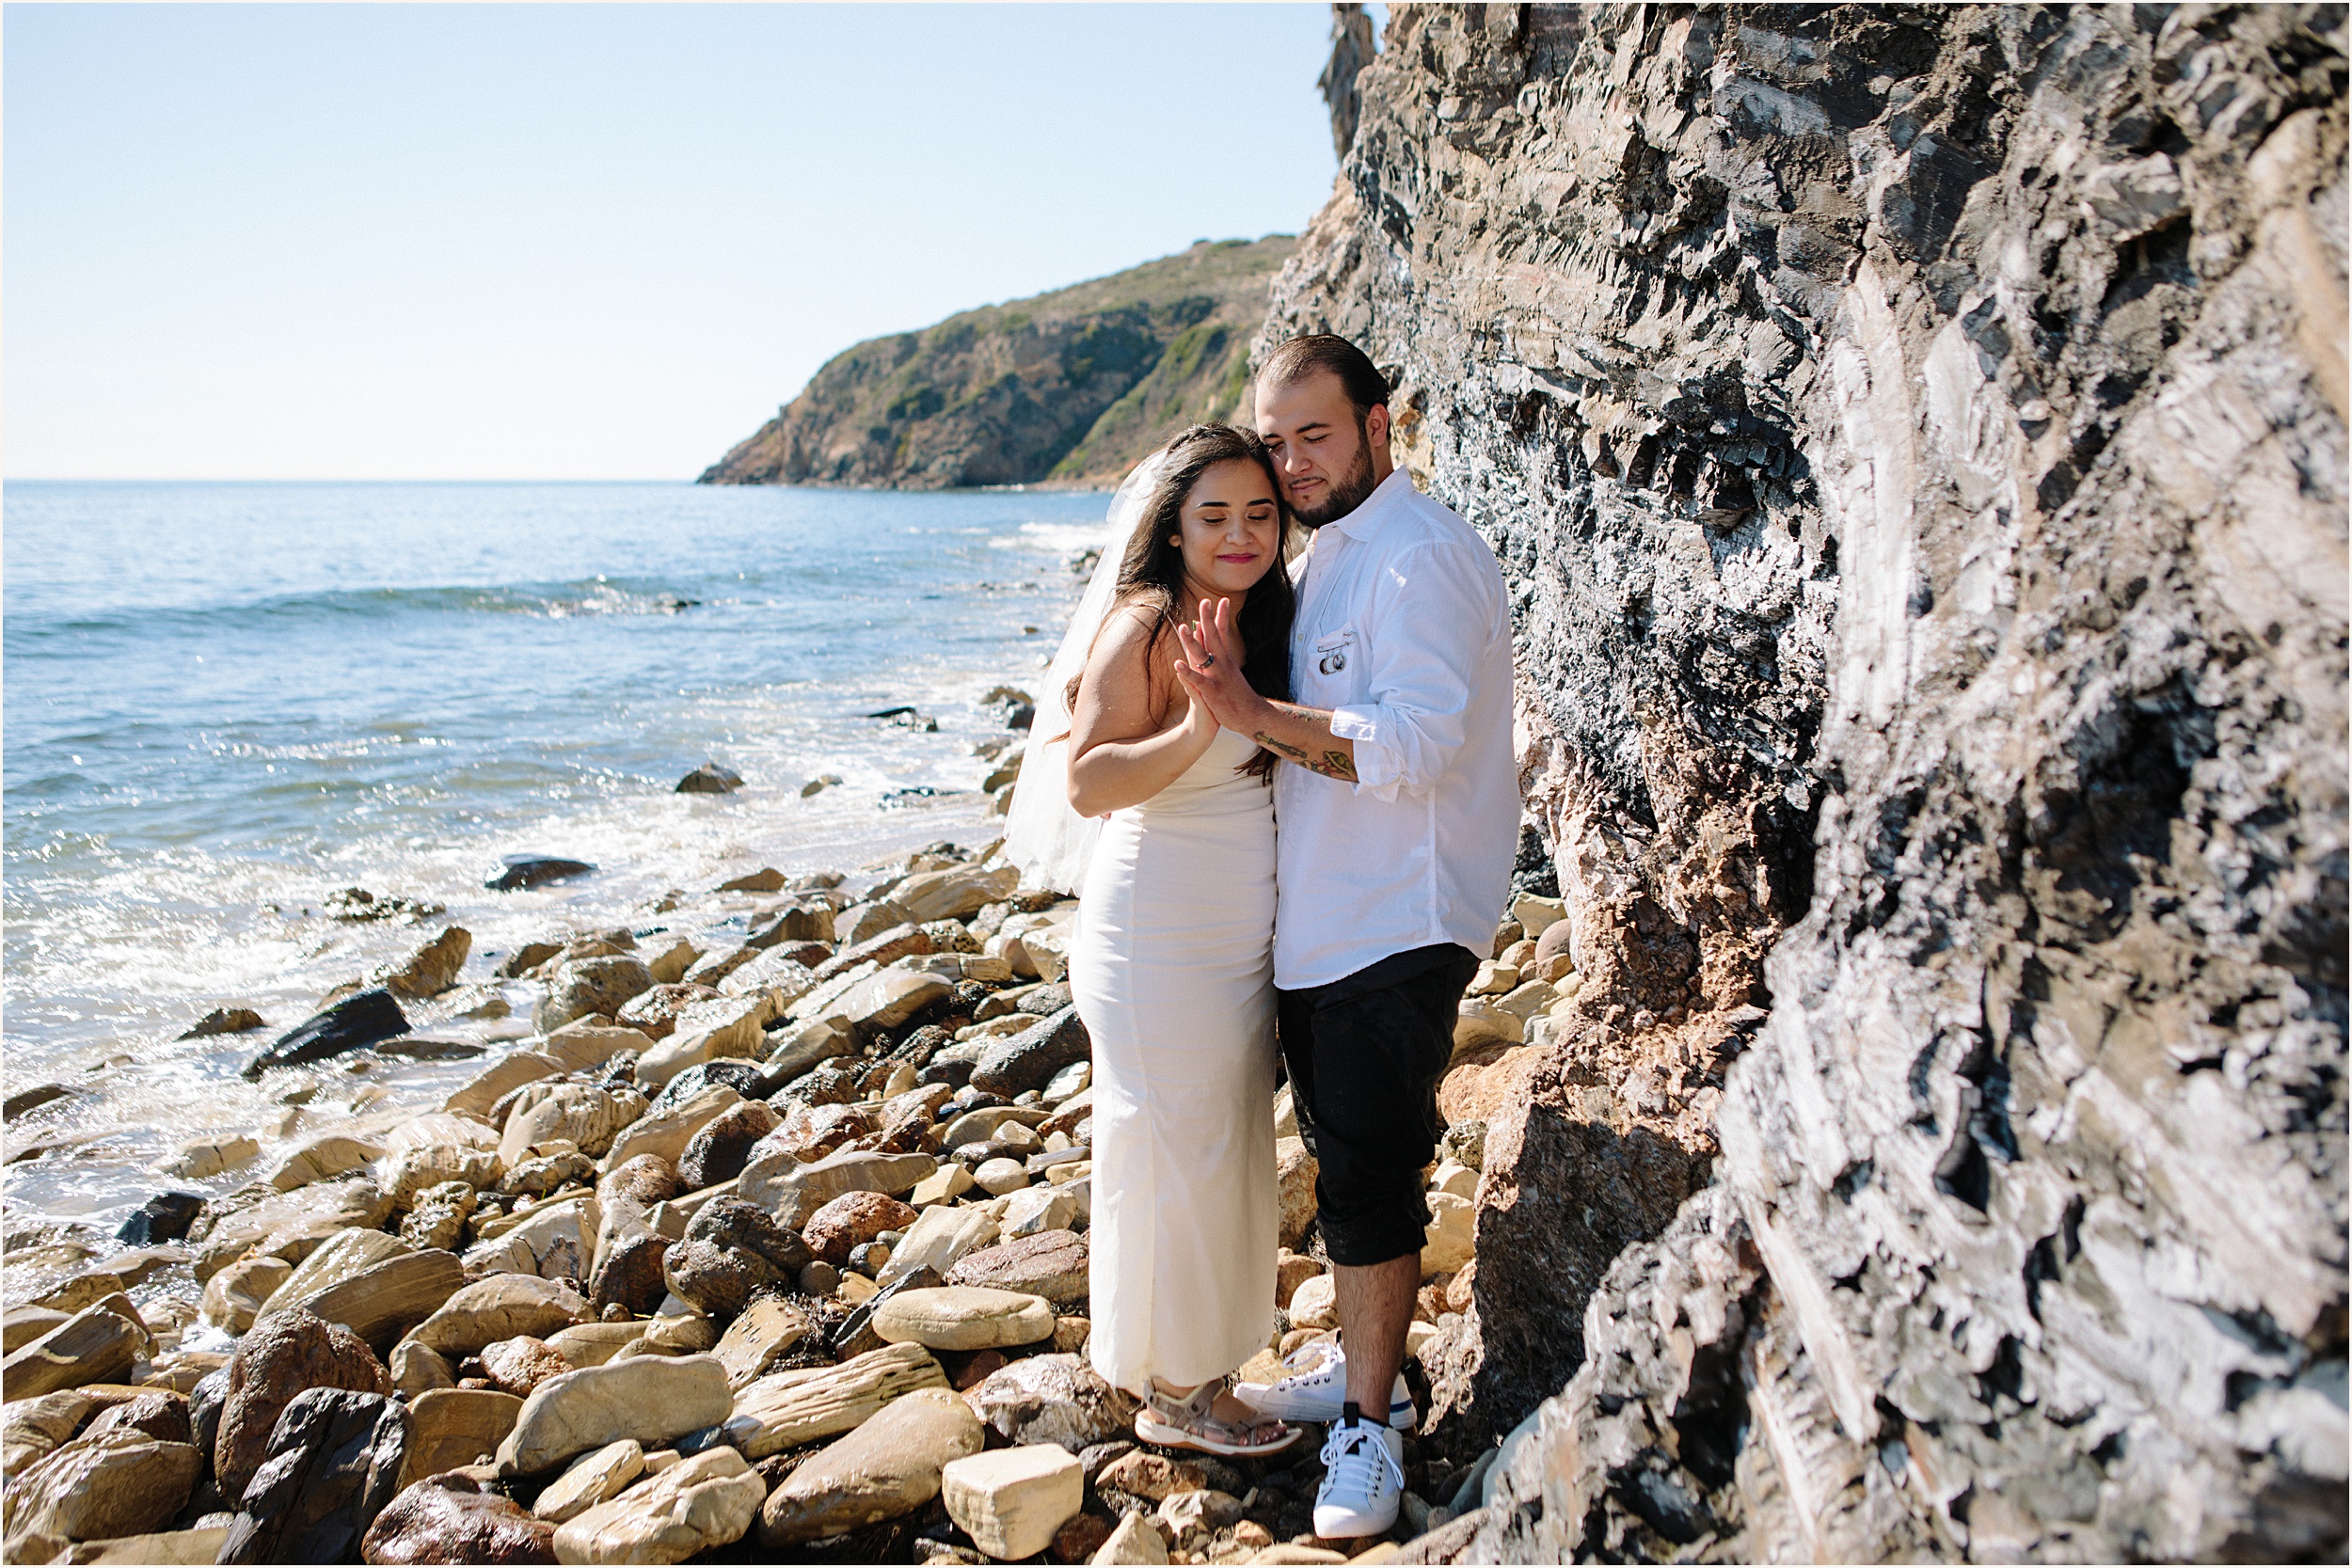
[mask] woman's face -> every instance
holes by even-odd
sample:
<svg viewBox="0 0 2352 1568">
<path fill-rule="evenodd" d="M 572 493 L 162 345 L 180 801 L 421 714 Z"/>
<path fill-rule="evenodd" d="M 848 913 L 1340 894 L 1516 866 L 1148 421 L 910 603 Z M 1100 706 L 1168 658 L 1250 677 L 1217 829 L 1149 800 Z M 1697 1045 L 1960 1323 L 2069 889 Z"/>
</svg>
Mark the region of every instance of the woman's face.
<svg viewBox="0 0 2352 1568">
<path fill-rule="evenodd" d="M 1274 489 L 1259 463 L 1235 459 L 1205 469 L 1182 505 L 1179 544 L 1188 587 L 1217 595 L 1243 594 L 1279 562 L 1279 513 Z"/>
</svg>

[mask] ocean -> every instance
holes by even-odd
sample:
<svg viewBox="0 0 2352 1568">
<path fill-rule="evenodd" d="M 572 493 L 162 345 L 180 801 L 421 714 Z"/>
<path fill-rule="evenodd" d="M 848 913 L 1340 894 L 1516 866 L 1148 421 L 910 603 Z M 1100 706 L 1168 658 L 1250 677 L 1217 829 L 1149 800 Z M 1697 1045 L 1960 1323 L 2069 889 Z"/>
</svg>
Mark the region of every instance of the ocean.
<svg viewBox="0 0 2352 1568">
<path fill-rule="evenodd" d="M 0 1167 L 12 1226 L 33 1213 L 106 1223 L 162 1185 L 148 1167 L 179 1141 L 213 1129 L 293 1140 L 360 1114 L 432 1104 L 476 1064 L 392 1062 L 251 1085 L 238 1071 L 259 1048 L 311 1013 L 325 993 L 457 923 L 474 938 L 464 982 L 485 981 L 499 954 L 555 927 L 679 925 L 650 911 L 665 891 L 701 894 L 749 869 L 850 871 L 937 839 L 978 847 L 998 835 L 975 745 L 1008 733 L 982 697 L 1000 683 L 1033 690 L 1081 586 L 1072 557 L 1103 540 L 1106 496 L 1066 492 L 901 494 L 644 483 L 25 483 L 0 497 L 5 689 L 0 1076 L 8 1093 L 53 1082 L 72 1094 L 8 1122 L 8 1154 L 63 1137 L 86 1144 Z M 524 851 L 594 862 L 596 875 L 519 894 L 483 887 L 501 856 Z M 447 914 L 418 925 L 337 921 L 324 901 L 346 887 L 446 906 Z M 245 1036 L 178 1039 L 190 1023 L 223 1005 L 255 1008 L 270 1027 Z M 523 1023 L 451 1022 L 447 1002 L 407 1005 L 419 1029 L 512 1037 Z M 679 777 L 711 759 L 747 781 L 727 796 L 675 794 Z M 740 911 L 684 935 L 723 942 Z M 864 716 L 911 705 L 913 724 Z M 803 784 L 828 774 L 842 782 L 804 800 Z M 519 1016 L 536 988 L 506 988 Z"/>
</svg>

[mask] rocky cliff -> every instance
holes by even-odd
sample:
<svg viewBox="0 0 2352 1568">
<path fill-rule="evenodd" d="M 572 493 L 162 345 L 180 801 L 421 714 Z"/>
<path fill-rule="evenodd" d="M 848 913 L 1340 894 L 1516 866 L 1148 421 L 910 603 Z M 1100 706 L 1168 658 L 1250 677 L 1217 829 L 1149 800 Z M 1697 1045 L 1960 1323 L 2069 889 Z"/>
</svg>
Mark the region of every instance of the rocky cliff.
<svg viewBox="0 0 2352 1568">
<path fill-rule="evenodd" d="M 1209 243 L 1113 276 L 1027 299 L 960 313 L 928 329 L 861 341 L 826 363 L 789 404 L 701 476 L 701 483 L 842 484 L 921 489 L 1117 477 L 1184 423 L 1229 419 L 1246 387 L 1249 341 L 1266 310 L 1268 284 L 1295 246 L 1290 235 Z"/>
<path fill-rule="evenodd" d="M 1265 337 L 1330 328 L 1363 342 L 1394 379 L 1407 467 L 1495 543 L 1516 593 L 1524 785 L 1567 902 L 1581 990 L 1526 1044 L 1474 1054 L 1446 1083 L 1450 1109 L 1490 1117 L 1470 1309 L 1433 1351 L 1440 1433 L 1466 1455 L 1511 1431 L 1494 1501 L 1411 1547 L 1422 1560 L 2343 1558 L 2345 1528 L 2346 515 L 2344 9 L 2317 7 L 1465 6 L 1393 7 L 1382 53 L 1352 84 L 1357 124 L 1339 184 L 1277 285 Z"/>
</svg>

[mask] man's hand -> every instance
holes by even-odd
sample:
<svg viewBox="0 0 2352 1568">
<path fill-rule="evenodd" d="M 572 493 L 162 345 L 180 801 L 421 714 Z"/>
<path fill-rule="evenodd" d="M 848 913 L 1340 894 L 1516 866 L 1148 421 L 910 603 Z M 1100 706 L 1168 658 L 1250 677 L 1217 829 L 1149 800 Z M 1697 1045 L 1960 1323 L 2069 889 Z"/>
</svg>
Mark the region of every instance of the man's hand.
<svg viewBox="0 0 2352 1568">
<path fill-rule="evenodd" d="M 1241 669 L 1245 655 L 1226 600 L 1203 601 L 1192 625 L 1178 624 L 1177 635 L 1186 657 L 1175 666 L 1176 675 L 1197 701 L 1205 704 L 1221 727 L 1248 736 L 1265 749 L 1309 770 L 1343 783 L 1356 783 L 1355 742 L 1330 733 L 1330 712 L 1266 699 L 1251 689 Z"/>
</svg>

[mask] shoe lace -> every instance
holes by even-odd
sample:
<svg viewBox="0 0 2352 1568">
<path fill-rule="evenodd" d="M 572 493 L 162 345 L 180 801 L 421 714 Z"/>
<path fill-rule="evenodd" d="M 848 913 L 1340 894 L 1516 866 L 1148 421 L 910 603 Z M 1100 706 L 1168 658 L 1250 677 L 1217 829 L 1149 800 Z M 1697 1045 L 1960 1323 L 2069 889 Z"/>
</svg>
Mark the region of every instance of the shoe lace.
<svg viewBox="0 0 2352 1568">
<path fill-rule="evenodd" d="M 1388 1444 L 1370 1426 L 1334 1427 L 1322 1450 L 1322 1460 L 1327 1468 L 1327 1488 L 1370 1497 L 1378 1495 L 1384 1471 L 1399 1491 L 1404 1486 L 1404 1474 Z"/>
</svg>

